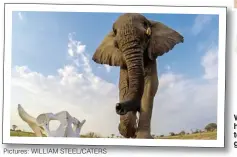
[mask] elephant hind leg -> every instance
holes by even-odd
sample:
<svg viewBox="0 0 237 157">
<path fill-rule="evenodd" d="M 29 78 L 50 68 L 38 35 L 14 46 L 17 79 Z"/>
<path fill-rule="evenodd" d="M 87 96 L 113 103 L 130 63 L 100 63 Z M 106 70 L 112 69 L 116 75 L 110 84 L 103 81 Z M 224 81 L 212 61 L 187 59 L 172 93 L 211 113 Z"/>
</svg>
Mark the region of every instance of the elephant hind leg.
<svg viewBox="0 0 237 157">
<path fill-rule="evenodd" d="M 118 126 L 118 131 L 119 129 L 120 134 L 126 138 L 135 138 L 135 136 L 137 128 L 137 119 L 136 112 L 131 111 L 129 112 L 128 112 L 124 115 L 120 115 L 120 122 Z M 120 102 L 124 101 L 126 96 L 127 96 L 129 86 L 128 81 L 128 74 L 127 69 L 120 68 L 120 72 L 119 89 L 119 96 Z"/>
</svg>

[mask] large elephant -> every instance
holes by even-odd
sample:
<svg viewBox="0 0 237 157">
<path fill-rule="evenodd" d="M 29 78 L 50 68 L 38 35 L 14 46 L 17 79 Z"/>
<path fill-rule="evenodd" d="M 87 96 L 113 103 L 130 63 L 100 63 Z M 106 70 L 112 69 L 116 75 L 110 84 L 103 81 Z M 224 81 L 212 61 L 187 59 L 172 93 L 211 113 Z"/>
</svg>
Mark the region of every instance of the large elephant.
<svg viewBox="0 0 237 157">
<path fill-rule="evenodd" d="M 116 104 L 116 111 L 119 116 L 120 114 L 120 122 L 118 127 L 120 134 L 127 138 L 152 138 L 150 125 L 151 121 L 154 97 L 155 97 L 159 83 L 157 73 L 157 67 L 156 58 L 170 51 L 177 44 L 184 41 L 183 36 L 174 30 L 159 22 L 149 20 L 141 14 L 135 13 L 127 13 L 122 15 L 114 22 L 112 30 L 104 39 L 96 50 L 92 58 L 93 61 L 100 64 L 106 64 L 112 66 L 120 66 L 119 96 L 120 102 Z M 139 118 L 138 125 L 136 121 L 137 119 L 136 113 L 139 112 Z"/>
</svg>

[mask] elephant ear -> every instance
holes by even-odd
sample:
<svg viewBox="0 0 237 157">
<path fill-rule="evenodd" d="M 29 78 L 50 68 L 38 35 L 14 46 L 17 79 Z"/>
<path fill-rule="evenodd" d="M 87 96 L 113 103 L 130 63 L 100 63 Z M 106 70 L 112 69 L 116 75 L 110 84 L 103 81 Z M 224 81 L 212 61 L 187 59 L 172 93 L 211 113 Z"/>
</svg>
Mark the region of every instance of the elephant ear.
<svg viewBox="0 0 237 157">
<path fill-rule="evenodd" d="M 125 64 L 122 53 L 117 47 L 116 45 L 116 41 L 115 40 L 113 31 L 111 31 L 104 39 L 96 50 L 92 58 L 92 60 L 96 62 L 97 63 L 102 64 L 106 64 L 112 66 L 124 66 Z"/>
<path fill-rule="evenodd" d="M 151 60 L 155 60 L 158 56 L 162 56 L 163 54 L 168 52 L 173 49 L 174 46 L 179 43 L 184 41 L 183 36 L 179 34 L 179 33 L 165 25 L 159 22 L 157 22 L 150 20 L 151 26 L 151 34 L 148 49 L 148 53 L 149 57 Z"/>
</svg>

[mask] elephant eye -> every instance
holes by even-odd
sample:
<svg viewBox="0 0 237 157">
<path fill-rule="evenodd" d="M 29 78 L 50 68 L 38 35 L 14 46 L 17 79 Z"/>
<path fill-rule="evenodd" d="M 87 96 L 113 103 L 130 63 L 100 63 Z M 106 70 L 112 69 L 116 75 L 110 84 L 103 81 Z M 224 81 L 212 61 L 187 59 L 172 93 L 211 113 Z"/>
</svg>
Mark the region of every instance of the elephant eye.
<svg viewBox="0 0 237 157">
<path fill-rule="evenodd" d="M 144 21 L 143 24 L 145 29 L 146 29 L 151 26 L 149 21 Z"/>
<path fill-rule="evenodd" d="M 114 45 L 117 49 L 118 48 L 118 44 L 116 40 L 114 40 Z"/>
<path fill-rule="evenodd" d="M 145 21 L 144 20 L 143 24 L 146 29 L 148 27 L 148 23 Z"/>
</svg>

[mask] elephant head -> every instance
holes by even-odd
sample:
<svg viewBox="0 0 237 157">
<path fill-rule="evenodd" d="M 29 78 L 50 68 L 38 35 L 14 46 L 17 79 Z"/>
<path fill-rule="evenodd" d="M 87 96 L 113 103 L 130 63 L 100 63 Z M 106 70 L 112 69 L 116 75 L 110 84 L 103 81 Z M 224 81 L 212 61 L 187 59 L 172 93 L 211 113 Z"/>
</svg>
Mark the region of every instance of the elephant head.
<svg viewBox="0 0 237 157">
<path fill-rule="evenodd" d="M 139 111 L 144 87 L 144 66 L 149 62 L 155 60 L 159 56 L 161 56 L 169 51 L 177 44 L 183 41 L 183 36 L 174 30 L 163 24 L 162 23 L 149 20 L 140 14 L 134 13 L 127 13 L 120 16 L 114 23 L 111 31 L 106 35 L 104 39 L 96 50 L 92 58 L 96 63 L 102 64 L 106 64 L 112 66 L 118 66 L 127 68 L 128 74 L 128 82 L 129 86 L 125 101 L 117 104 L 116 108 L 119 115 L 123 115 L 130 111 Z"/>
</svg>

